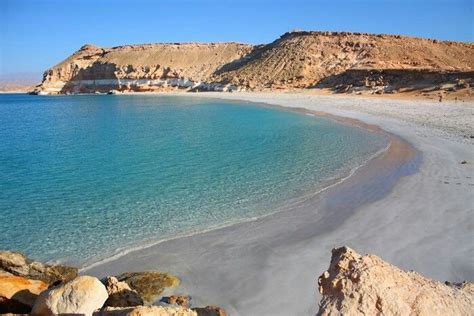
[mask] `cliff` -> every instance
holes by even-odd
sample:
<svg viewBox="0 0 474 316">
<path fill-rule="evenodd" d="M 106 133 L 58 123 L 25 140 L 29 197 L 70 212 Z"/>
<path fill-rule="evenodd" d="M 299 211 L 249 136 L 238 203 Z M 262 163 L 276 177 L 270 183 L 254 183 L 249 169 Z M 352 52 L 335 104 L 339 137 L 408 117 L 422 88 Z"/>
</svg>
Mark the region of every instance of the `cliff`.
<svg viewBox="0 0 474 316">
<path fill-rule="evenodd" d="M 244 56 L 253 48 L 249 45 L 234 43 L 211 43 L 207 44 L 193 43 L 178 43 L 174 44 L 159 44 L 129 45 L 110 48 L 103 48 L 92 45 L 85 45 L 67 59 L 47 70 L 44 74 L 42 83 L 35 90 L 40 93 L 52 94 L 61 93 L 89 93 L 98 91 L 105 92 L 114 89 L 124 91 L 151 91 L 165 88 L 169 86 L 177 86 L 191 89 L 196 83 L 210 82 L 209 78 L 220 67 Z"/>
<path fill-rule="evenodd" d="M 111 90 L 128 91 L 154 91 L 175 88 L 218 91 L 284 89 L 329 88 L 336 92 L 356 92 L 365 90 L 387 92 L 396 92 L 402 89 L 424 89 L 449 83 L 451 89 L 470 89 L 474 80 L 474 44 L 470 43 L 443 41 L 393 35 L 339 32 L 307 32 L 300 31 L 286 33 L 270 44 L 253 46 L 235 43 L 215 43 L 203 44 L 197 43 L 130 45 L 108 48 L 86 45 L 65 60 L 45 72 L 43 82 L 34 91 L 43 94 L 107 92 Z"/>
</svg>

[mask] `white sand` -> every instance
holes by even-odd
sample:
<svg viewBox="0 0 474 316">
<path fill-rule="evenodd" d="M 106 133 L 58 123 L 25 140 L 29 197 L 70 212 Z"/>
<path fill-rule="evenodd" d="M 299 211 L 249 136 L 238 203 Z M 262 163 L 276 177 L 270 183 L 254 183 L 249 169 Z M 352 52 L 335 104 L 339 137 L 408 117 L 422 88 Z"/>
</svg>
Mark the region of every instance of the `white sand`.
<svg viewBox="0 0 474 316">
<path fill-rule="evenodd" d="M 198 94 L 204 96 L 260 101 L 291 107 L 300 107 L 352 118 L 376 125 L 407 140 L 421 153 L 422 161 L 418 172 L 401 178 L 392 187 L 390 180 L 394 170 L 363 170 L 343 183 L 295 209 L 250 222 L 198 235 L 165 242 L 149 248 L 138 250 L 83 272 L 100 276 L 135 270 L 157 269 L 175 273 L 183 280 L 178 292 L 191 295 L 193 305 L 214 304 L 222 306 L 232 315 L 315 315 L 319 299 L 317 288 L 317 277 L 329 266 L 331 248 L 347 244 L 362 253 L 373 253 L 404 269 L 417 271 L 427 276 L 441 280 L 459 281 L 474 278 L 474 140 L 463 136 L 474 135 L 474 104 L 392 100 L 356 97 L 310 96 L 305 94 L 223 93 Z M 467 160 L 469 164 L 461 164 L 461 160 Z M 360 207 L 352 207 L 370 201 Z"/>
</svg>

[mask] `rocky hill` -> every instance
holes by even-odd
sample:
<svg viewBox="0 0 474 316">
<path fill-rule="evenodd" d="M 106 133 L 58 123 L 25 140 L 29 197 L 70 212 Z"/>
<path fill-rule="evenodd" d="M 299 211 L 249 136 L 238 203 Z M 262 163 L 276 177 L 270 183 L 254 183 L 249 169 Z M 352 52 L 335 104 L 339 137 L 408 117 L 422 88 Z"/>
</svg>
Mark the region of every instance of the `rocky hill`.
<svg viewBox="0 0 474 316">
<path fill-rule="evenodd" d="M 336 92 L 355 92 L 367 90 L 374 92 L 395 92 L 405 89 L 427 89 L 445 84 L 450 89 L 470 89 L 474 80 L 474 43 L 442 41 L 393 35 L 380 35 L 361 33 L 335 32 L 312 32 L 296 31 L 286 33 L 270 44 L 253 46 L 235 43 L 220 43 L 200 44 L 196 43 L 131 45 L 108 48 L 86 45 L 64 61 L 45 72 L 43 82 L 36 89 L 36 93 L 68 93 L 120 91 L 154 91 L 175 88 L 218 91 L 283 89 L 328 88 Z"/>
<path fill-rule="evenodd" d="M 43 82 L 37 87 L 36 92 L 49 94 L 64 93 L 77 93 L 106 92 L 110 90 L 133 91 L 151 91 L 170 87 L 192 88 L 196 83 L 209 82 L 209 78 L 216 70 L 225 65 L 248 54 L 253 49 L 250 45 L 234 43 L 211 43 L 207 44 L 195 43 L 177 43 L 173 44 L 159 44 L 129 45 L 110 48 L 103 48 L 92 45 L 85 45 L 65 60 L 49 69 L 44 73 Z"/>
</svg>

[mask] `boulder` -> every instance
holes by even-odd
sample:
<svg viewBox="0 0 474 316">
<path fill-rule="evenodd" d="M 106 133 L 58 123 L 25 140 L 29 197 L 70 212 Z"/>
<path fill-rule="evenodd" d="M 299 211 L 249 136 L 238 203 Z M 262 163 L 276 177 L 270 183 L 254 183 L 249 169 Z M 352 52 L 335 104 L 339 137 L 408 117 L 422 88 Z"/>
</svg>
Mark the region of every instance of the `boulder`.
<svg viewBox="0 0 474 316">
<path fill-rule="evenodd" d="M 148 271 L 146 272 L 135 272 L 125 273 L 118 276 L 117 277 L 118 280 L 127 283 L 133 290 L 137 291 L 140 296 L 146 304 L 151 304 L 160 298 L 164 291 L 168 288 L 173 288 L 179 285 L 180 282 L 178 278 L 170 274 L 156 271 Z"/>
<path fill-rule="evenodd" d="M 320 303 L 318 315 L 434 315 L 472 315 L 474 303 L 474 287 L 472 283 L 450 286 L 427 278 L 415 272 L 406 272 L 392 265 L 373 255 L 362 256 L 348 247 L 333 249 L 330 268 L 319 277 L 319 290 L 323 296 Z"/>
<path fill-rule="evenodd" d="M 143 305 L 143 301 L 137 291 L 131 289 L 129 285 L 125 282 L 120 282 L 114 277 L 107 277 L 104 282 L 108 294 L 108 298 L 104 305 L 104 306 L 119 307 L 127 307 L 134 306 Z"/>
<path fill-rule="evenodd" d="M 40 280 L 48 284 L 54 283 L 58 281 L 67 281 L 71 280 L 77 276 L 78 270 L 77 268 L 60 265 L 49 265 L 28 259 L 26 256 L 18 252 L 0 251 L 0 274 L 8 274 L 25 277 L 29 279 Z"/>
<path fill-rule="evenodd" d="M 0 275 L 0 314 L 11 313 L 19 314 L 26 313 L 30 313 L 33 306 L 38 295 L 48 287 L 47 283 L 37 280 L 30 280 L 22 277 L 5 275 Z"/>
<path fill-rule="evenodd" d="M 101 308 L 108 297 L 107 291 L 104 285 L 97 278 L 89 276 L 79 276 L 71 281 L 49 289 L 41 293 L 38 297 L 32 309 L 32 315 L 41 315 L 74 314 L 91 315 L 94 311 Z"/>
<path fill-rule="evenodd" d="M 199 315 L 196 312 L 186 308 L 178 306 L 162 307 L 164 306 L 136 306 L 138 307 L 120 308 L 107 307 L 101 310 L 94 313 L 94 316 L 195 316 Z"/>
<path fill-rule="evenodd" d="M 210 305 L 210 306 L 195 308 L 192 310 L 196 312 L 198 316 L 227 316 L 227 314 L 224 309 L 221 308 L 217 306 Z"/>
</svg>

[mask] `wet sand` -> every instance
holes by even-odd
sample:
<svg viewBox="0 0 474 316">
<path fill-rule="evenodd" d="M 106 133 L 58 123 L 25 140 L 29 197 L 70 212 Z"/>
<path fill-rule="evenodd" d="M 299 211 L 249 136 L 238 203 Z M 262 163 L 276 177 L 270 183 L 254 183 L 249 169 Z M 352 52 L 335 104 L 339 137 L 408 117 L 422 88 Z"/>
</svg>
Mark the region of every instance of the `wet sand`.
<svg viewBox="0 0 474 316">
<path fill-rule="evenodd" d="M 188 237 L 179 238 L 134 251 L 84 270 L 83 273 L 103 276 L 128 271 L 155 269 L 174 273 L 182 279 L 182 284 L 176 292 L 191 295 L 193 305 L 214 304 L 222 306 L 232 315 L 314 315 L 319 301 L 316 284 L 318 276 L 329 266 L 331 248 L 347 244 L 362 253 L 374 253 L 405 269 L 412 269 L 435 279 L 457 281 L 474 278 L 473 211 L 474 200 L 473 159 L 473 146 L 450 129 L 438 131 L 435 126 L 413 122 L 410 115 L 395 118 L 382 112 L 373 114 L 352 106 L 350 98 L 248 93 L 244 94 L 199 93 L 200 96 L 263 102 L 310 112 L 379 132 L 387 131 L 390 138 L 390 148 L 356 171 L 351 177 L 291 209 L 252 221 Z M 463 160 L 469 160 L 469 164 L 459 164 Z"/>
</svg>

